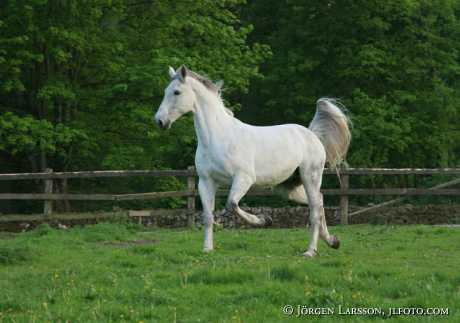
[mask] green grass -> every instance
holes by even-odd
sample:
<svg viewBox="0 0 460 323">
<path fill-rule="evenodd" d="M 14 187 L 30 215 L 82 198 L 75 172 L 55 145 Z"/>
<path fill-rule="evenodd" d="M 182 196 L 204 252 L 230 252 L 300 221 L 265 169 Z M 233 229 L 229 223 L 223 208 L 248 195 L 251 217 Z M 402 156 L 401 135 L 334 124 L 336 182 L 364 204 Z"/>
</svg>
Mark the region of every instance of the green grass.
<svg viewBox="0 0 460 323">
<path fill-rule="evenodd" d="M 160 229 L 147 232 L 133 225 L 105 223 L 66 231 L 42 226 L 31 232 L 16 235 L 0 236 L 0 322 L 119 322 L 293 322 L 297 321 L 344 322 L 373 321 L 396 322 L 460 322 L 460 229 L 423 226 L 380 226 L 358 225 L 330 229 L 341 238 L 342 248 L 338 251 L 328 248 L 323 242 L 319 247 L 320 256 L 312 261 L 300 257 L 307 244 L 308 235 L 304 229 L 276 229 L 224 230 L 215 232 L 216 250 L 211 254 L 201 253 L 202 231 Z M 280 309 L 286 304 L 319 307 L 370 307 L 445 307 L 449 308 L 449 316 L 400 316 L 396 317 L 335 315 L 329 316 L 286 317 Z M 143 240 L 143 244 L 131 243 L 135 240 Z"/>
</svg>

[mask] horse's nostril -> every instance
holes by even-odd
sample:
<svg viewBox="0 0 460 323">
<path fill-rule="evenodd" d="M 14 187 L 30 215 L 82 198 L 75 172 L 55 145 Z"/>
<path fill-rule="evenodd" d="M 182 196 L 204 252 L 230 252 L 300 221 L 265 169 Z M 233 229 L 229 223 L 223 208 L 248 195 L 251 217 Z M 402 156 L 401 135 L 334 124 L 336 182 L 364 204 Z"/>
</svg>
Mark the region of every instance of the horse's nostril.
<svg viewBox="0 0 460 323">
<path fill-rule="evenodd" d="M 159 126 L 162 128 L 164 127 L 162 120 L 159 120 L 157 121 Z"/>
</svg>

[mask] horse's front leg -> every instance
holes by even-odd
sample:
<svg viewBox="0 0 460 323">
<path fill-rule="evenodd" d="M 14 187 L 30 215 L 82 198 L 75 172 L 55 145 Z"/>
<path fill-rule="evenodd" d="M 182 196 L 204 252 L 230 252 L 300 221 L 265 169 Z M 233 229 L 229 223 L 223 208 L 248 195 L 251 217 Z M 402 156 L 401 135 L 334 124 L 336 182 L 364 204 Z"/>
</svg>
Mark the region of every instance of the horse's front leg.
<svg viewBox="0 0 460 323">
<path fill-rule="evenodd" d="M 203 220 L 205 228 L 204 245 L 203 251 L 208 252 L 213 250 L 213 228 L 214 218 L 213 214 L 215 206 L 215 196 L 217 188 L 216 183 L 210 178 L 199 178 L 198 188 L 200 197 L 202 203 L 203 211 Z"/>
<path fill-rule="evenodd" d="M 241 199 L 248 191 L 254 182 L 249 176 L 243 175 L 238 175 L 233 178 L 231 189 L 228 198 L 226 207 L 228 211 L 234 212 L 246 221 L 251 224 L 260 226 L 266 224 L 266 219 L 264 218 L 260 218 L 252 214 L 246 212 L 239 208 L 239 202 Z M 271 223 L 271 219 L 267 218 Z"/>
</svg>

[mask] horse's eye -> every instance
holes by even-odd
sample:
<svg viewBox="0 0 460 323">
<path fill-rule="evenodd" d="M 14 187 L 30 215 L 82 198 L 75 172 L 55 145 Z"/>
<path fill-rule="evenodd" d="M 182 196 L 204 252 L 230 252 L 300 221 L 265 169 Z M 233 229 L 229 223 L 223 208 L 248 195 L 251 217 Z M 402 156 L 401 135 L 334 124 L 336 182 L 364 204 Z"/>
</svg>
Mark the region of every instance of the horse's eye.
<svg viewBox="0 0 460 323">
<path fill-rule="evenodd" d="M 178 90 L 176 90 L 172 93 L 174 93 L 174 95 L 179 95 L 182 93 Z"/>
</svg>

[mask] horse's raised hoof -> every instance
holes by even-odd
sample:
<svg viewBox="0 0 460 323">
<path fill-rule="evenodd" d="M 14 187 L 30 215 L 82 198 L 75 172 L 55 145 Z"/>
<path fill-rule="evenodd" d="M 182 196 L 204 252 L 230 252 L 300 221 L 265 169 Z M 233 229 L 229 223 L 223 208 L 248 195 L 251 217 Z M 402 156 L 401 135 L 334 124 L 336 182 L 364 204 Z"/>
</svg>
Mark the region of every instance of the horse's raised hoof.
<svg viewBox="0 0 460 323">
<path fill-rule="evenodd" d="M 260 227 L 271 226 L 272 222 L 272 221 L 271 217 L 263 215 L 257 215 L 256 218 L 257 218 L 257 222 L 252 222 L 251 224 L 256 227 Z"/>
<path fill-rule="evenodd" d="M 317 256 L 319 254 L 315 251 L 313 250 L 309 250 L 304 253 L 303 254 L 304 257 L 308 259 L 311 259 Z"/>
<path fill-rule="evenodd" d="M 339 249 L 340 245 L 340 240 L 335 236 L 331 236 L 331 240 L 329 244 L 330 247 L 334 249 Z"/>
<path fill-rule="evenodd" d="M 271 226 L 273 225 L 273 221 L 271 217 L 269 216 L 264 216 L 265 224 L 265 226 Z"/>
</svg>

